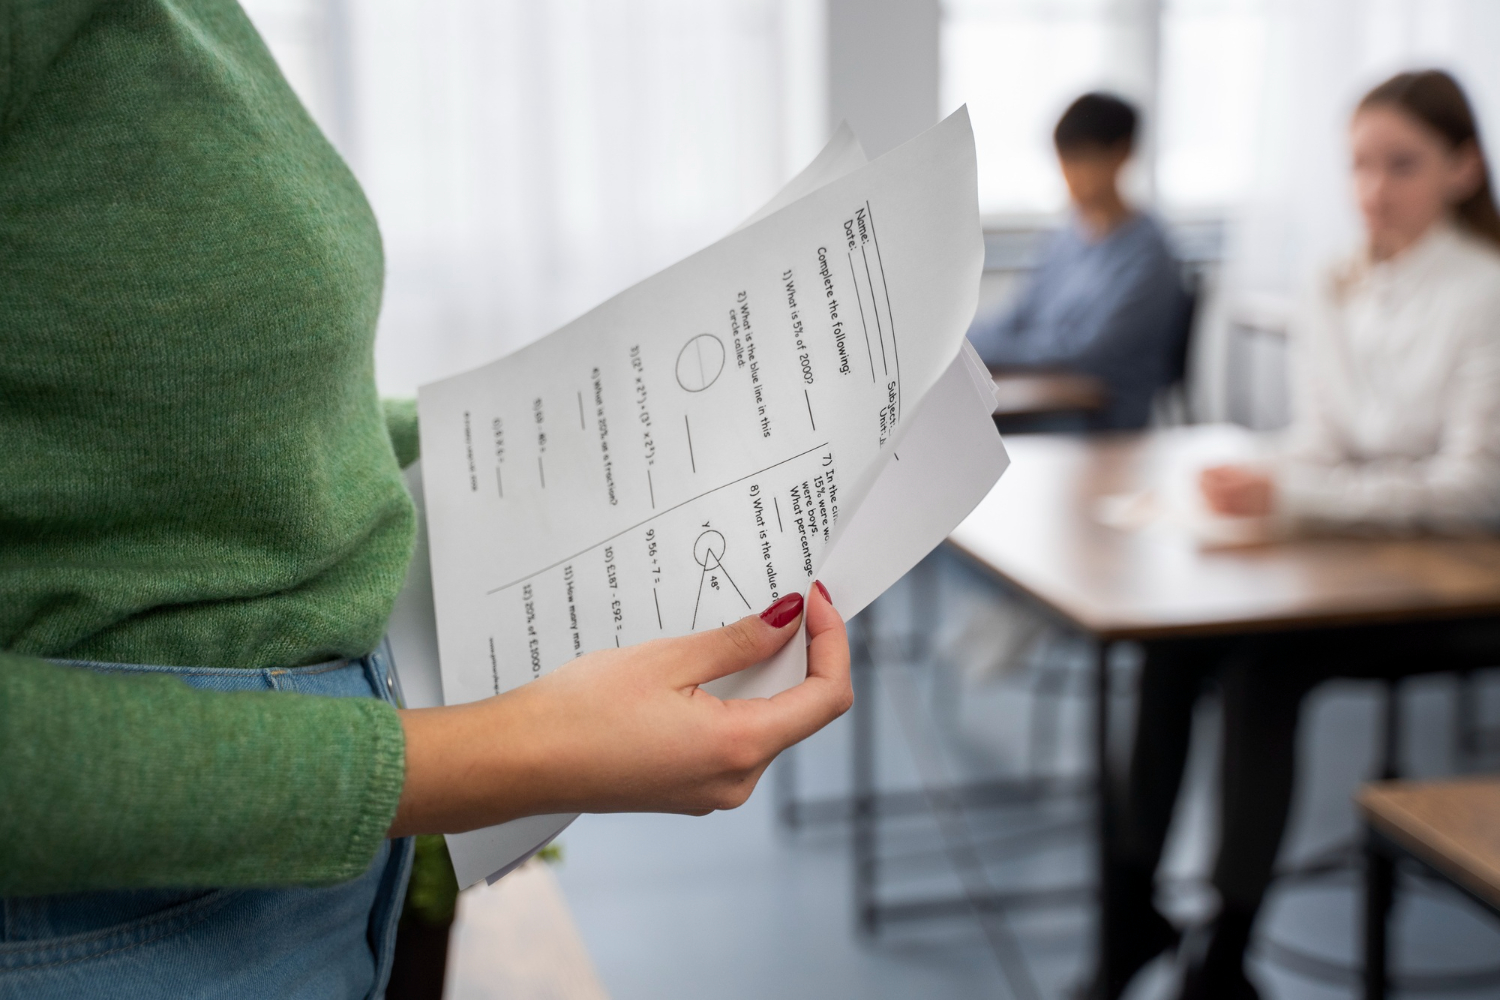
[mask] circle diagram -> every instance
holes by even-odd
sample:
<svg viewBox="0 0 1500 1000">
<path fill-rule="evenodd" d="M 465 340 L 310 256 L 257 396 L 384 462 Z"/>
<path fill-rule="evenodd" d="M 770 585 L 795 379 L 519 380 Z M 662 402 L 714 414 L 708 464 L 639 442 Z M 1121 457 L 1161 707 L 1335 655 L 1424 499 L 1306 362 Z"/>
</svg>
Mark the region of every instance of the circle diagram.
<svg viewBox="0 0 1500 1000">
<path fill-rule="evenodd" d="M 726 546 L 724 536 L 719 532 L 711 529 L 701 533 L 695 541 L 693 551 L 696 562 L 701 566 L 707 568 L 715 568 L 721 565 Z"/>
<path fill-rule="evenodd" d="M 712 334 L 704 333 L 691 338 L 679 353 L 676 365 L 676 377 L 680 387 L 689 392 L 701 392 L 713 384 L 722 372 L 725 360 L 725 349 L 719 338 Z"/>
</svg>

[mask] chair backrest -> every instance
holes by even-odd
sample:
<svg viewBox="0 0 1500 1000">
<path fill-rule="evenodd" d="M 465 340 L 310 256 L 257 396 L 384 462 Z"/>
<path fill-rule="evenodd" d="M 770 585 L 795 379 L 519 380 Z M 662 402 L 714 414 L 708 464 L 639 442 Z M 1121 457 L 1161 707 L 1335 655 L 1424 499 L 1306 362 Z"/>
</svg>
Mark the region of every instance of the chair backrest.
<svg viewBox="0 0 1500 1000">
<path fill-rule="evenodd" d="M 1184 297 L 1172 334 L 1166 383 L 1168 389 L 1182 385 L 1186 381 L 1193 330 L 1201 294 L 1201 279 L 1197 270 L 1189 267 L 1184 274 Z"/>
<path fill-rule="evenodd" d="M 1183 287 L 1184 295 L 1174 324 L 1170 332 L 1165 379 L 1153 402 L 1153 422 L 1159 425 L 1189 424 L 1193 422 L 1191 399 L 1186 383 L 1196 317 L 1203 294 L 1203 285 L 1200 273 L 1195 267 L 1184 268 Z"/>
</svg>

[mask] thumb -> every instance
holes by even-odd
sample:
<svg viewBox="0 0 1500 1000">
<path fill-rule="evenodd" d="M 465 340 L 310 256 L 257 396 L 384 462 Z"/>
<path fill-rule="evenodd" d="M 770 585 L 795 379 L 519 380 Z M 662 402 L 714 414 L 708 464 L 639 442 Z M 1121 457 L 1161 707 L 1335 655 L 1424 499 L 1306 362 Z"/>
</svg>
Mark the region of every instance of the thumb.
<svg viewBox="0 0 1500 1000">
<path fill-rule="evenodd" d="M 683 685 L 702 684 L 768 660 L 796 634 L 804 606 L 803 595 L 794 592 L 780 598 L 758 615 L 751 615 L 721 628 L 697 633 L 682 639 L 681 671 L 676 680 Z"/>
</svg>

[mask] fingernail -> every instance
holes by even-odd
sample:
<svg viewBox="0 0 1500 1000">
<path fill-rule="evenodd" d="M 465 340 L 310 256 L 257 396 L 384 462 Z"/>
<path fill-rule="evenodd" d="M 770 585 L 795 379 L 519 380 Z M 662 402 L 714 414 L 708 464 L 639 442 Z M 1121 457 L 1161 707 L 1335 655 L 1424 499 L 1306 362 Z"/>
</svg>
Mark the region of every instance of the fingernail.
<svg viewBox="0 0 1500 1000">
<path fill-rule="evenodd" d="M 815 580 L 814 585 L 825 601 L 831 605 L 832 603 L 829 593 L 825 585 L 819 580 Z"/>
<path fill-rule="evenodd" d="M 801 594 L 794 592 L 786 595 L 777 600 L 760 614 L 761 619 L 773 628 L 778 629 L 784 627 L 796 619 L 801 614 L 804 602 Z"/>
</svg>

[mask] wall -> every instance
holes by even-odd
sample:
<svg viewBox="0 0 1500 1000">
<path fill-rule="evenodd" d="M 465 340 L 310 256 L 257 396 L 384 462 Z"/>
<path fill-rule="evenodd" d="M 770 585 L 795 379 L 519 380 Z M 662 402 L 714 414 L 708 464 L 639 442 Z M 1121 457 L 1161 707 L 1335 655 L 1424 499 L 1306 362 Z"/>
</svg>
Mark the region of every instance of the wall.
<svg viewBox="0 0 1500 1000">
<path fill-rule="evenodd" d="M 937 121 L 939 109 L 939 50 L 940 0 L 827 0 L 827 48 L 829 128 L 846 119 L 873 158 L 906 141 Z"/>
</svg>

